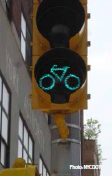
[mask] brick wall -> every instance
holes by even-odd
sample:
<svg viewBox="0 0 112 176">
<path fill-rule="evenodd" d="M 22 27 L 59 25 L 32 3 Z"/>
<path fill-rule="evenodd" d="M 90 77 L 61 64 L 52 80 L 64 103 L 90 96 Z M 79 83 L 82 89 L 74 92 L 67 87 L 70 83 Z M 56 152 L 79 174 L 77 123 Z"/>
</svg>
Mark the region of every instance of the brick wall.
<svg viewBox="0 0 112 176">
<path fill-rule="evenodd" d="M 28 27 L 31 34 L 32 34 L 32 21 L 30 17 L 32 12 L 33 4 L 33 0 L 9 0 L 11 1 L 10 5 L 11 3 L 11 12 L 12 20 L 16 28 L 19 38 L 21 37 L 21 11 L 22 11 L 26 21 L 27 25 L 27 27 Z"/>
<path fill-rule="evenodd" d="M 96 144 L 95 140 L 84 140 L 83 143 L 83 165 L 99 165 L 97 150 Z M 83 174 L 81 175 L 86 176 L 99 176 L 99 174 L 98 170 L 94 169 L 83 169 Z"/>
</svg>

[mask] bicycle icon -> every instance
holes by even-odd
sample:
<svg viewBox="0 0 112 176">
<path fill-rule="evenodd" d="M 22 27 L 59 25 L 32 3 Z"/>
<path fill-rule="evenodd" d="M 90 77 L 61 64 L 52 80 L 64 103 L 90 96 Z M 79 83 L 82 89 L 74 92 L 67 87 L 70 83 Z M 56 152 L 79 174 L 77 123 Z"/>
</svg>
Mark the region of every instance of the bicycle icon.
<svg viewBox="0 0 112 176">
<path fill-rule="evenodd" d="M 55 78 L 50 74 L 46 74 L 42 76 L 39 81 L 39 86 L 44 90 L 50 90 L 54 88 L 55 84 Z M 80 86 L 80 78 L 73 74 L 69 74 L 69 75 L 65 77 L 64 83 L 66 88 L 73 91 L 74 90 L 78 89 Z M 53 65 L 51 69 L 50 70 L 51 73 L 61 82 L 63 79 L 66 73 L 70 67 L 66 66 L 62 67 L 63 68 L 58 68 L 57 65 Z M 76 87 L 72 87 L 68 84 L 68 80 L 71 78 L 75 78 L 77 80 L 77 84 Z M 52 80 L 52 84 L 48 87 L 44 87 L 43 84 L 43 80 L 49 78 Z M 55 72 L 57 71 L 61 71 L 63 72 L 61 76 L 60 76 Z"/>
</svg>

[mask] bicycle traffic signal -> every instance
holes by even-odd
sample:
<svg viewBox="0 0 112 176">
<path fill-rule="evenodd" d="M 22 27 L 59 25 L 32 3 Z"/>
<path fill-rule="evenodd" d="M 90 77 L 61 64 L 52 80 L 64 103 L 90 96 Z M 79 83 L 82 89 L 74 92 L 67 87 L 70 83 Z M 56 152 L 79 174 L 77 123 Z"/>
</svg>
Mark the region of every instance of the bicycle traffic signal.
<svg viewBox="0 0 112 176">
<path fill-rule="evenodd" d="M 73 113 L 81 109 L 87 109 L 87 0 L 43 0 L 40 4 L 38 0 L 33 0 L 33 41 L 32 45 L 33 49 L 32 79 L 32 109 L 39 109 L 46 113 L 53 114 L 59 113 L 66 114 Z"/>
</svg>

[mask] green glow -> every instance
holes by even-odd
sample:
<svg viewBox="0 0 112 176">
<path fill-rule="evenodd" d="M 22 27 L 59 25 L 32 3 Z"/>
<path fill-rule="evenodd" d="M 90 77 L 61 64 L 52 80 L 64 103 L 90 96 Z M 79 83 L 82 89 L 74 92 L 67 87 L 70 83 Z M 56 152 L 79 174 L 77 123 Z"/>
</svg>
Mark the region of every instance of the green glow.
<svg viewBox="0 0 112 176">
<path fill-rule="evenodd" d="M 70 90 L 75 90 L 79 88 L 80 86 L 80 78 L 72 74 L 69 74 L 65 79 L 65 87 Z M 67 82 L 70 77 L 75 77 L 73 78 L 77 79 L 78 85 L 75 87 L 70 87 Z"/>
<path fill-rule="evenodd" d="M 61 82 L 63 78 L 67 71 L 70 67 L 65 66 L 62 68 L 57 68 L 57 65 L 53 65 L 53 66 L 50 71 L 53 75 L 59 79 L 60 81 Z M 62 75 L 59 77 L 57 73 L 54 71 L 63 71 Z"/>
<path fill-rule="evenodd" d="M 44 90 L 49 90 L 53 89 L 53 88 L 55 85 L 55 80 L 53 76 L 49 74 L 48 74 L 44 75 L 44 76 L 40 78 L 39 82 L 39 86 Z M 43 79 L 45 79 L 46 78 L 51 78 L 52 80 L 52 85 L 48 87 L 44 87 L 42 83 Z"/>
<path fill-rule="evenodd" d="M 80 87 L 81 83 L 80 82 L 80 78 L 73 74 L 69 74 L 66 78 L 65 76 L 64 84 L 65 82 L 65 87 L 68 89 L 73 91 L 74 90 L 78 89 Z M 55 79 L 52 75 L 48 74 L 46 74 L 42 76 L 39 81 L 39 86 L 44 90 L 50 90 L 54 88 L 55 84 Z M 67 71 L 70 67 L 66 66 L 62 67 L 63 68 L 58 68 L 57 65 L 53 65 L 51 69 L 50 70 L 51 73 L 58 79 L 59 79 L 60 83 L 62 81 Z M 70 77 L 71 79 L 71 77 L 76 79 L 77 81 L 77 86 L 75 87 L 70 87 L 67 82 Z M 44 87 L 42 81 L 46 78 L 50 78 L 52 80 L 52 84 L 48 87 Z M 55 72 L 58 71 L 63 71 L 62 75 L 60 76 Z"/>
</svg>

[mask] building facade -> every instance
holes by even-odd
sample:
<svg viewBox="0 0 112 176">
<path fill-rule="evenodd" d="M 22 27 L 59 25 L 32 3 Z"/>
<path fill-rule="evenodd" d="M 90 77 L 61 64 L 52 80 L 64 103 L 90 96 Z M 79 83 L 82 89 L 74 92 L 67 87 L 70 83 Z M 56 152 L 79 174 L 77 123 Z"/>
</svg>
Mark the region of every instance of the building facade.
<svg viewBox="0 0 112 176">
<path fill-rule="evenodd" d="M 94 140 L 84 140 L 83 143 L 83 165 L 99 165 L 98 153 L 98 149 L 96 143 L 96 141 Z M 83 176 L 100 176 L 100 169 L 84 169 L 83 172 Z"/>
<path fill-rule="evenodd" d="M 66 142 L 63 142 L 58 135 L 58 131 L 52 120 L 53 118 L 42 112 L 38 110 L 32 110 L 30 97 L 31 91 L 31 75 L 30 68 L 32 60 L 31 61 L 32 50 L 30 44 L 32 37 L 32 22 L 30 17 L 32 12 L 33 0 L 0 0 L 0 170 L 6 168 L 11 167 L 17 157 L 23 157 L 27 162 L 36 164 L 42 176 L 48 176 L 54 173 L 58 174 L 60 176 L 76 176 L 74 175 L 80 176 L 82 172 L 78 171 L 74 171 L 69 169 L 69 164 L 77 165 L 81 165 L 81 113 L 80 111 L 73 115 L 69 115 L 66 117 L 67 125 L 70 130 L 70 134 Z"/>
</svg>

